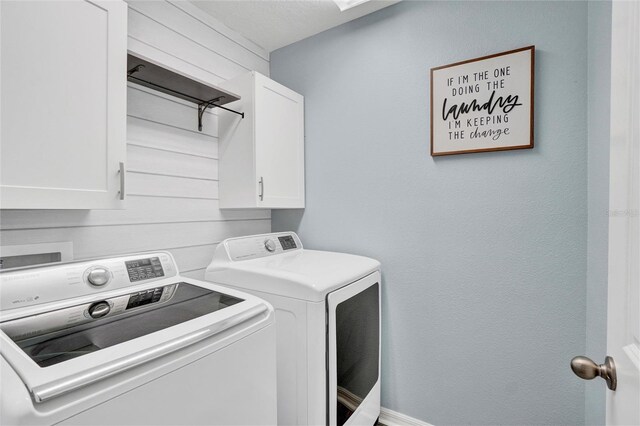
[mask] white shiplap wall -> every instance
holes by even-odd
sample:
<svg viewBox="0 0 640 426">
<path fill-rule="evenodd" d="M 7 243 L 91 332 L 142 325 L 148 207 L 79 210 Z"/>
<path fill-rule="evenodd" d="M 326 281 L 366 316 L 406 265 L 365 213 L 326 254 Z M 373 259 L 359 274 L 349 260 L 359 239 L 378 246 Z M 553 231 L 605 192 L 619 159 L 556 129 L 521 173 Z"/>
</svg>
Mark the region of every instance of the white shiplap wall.
<svg viewBox="0 0 640 426">
<path fill-rule="evenodd" d="M 7 245 L 65 241 L 73 241 L 74 259 L 109 256 L 132 252 L 165 249 L 173 253 L 181 271 L 188 276 L 201 279 L 218 242 L 229 237 L 271 231 L 270 210 L 222 211 L 218 208 L 218 132 L 216 110 L 209 110 L 205 115 L 203 132 L 197 132 L 196 105 L 135 85 L 128 85 L 127 208 L 123 210 L 3 210 L 0 215 L 0 237 L 2 245 Z M 167 66 L 214 84 L 251 70 L 269 74 L 269 56 L 265 50 L 227 28 L 189 3 L 177 1 L 129 1 L 129 50 L 160 62 Z"/>
</svg>

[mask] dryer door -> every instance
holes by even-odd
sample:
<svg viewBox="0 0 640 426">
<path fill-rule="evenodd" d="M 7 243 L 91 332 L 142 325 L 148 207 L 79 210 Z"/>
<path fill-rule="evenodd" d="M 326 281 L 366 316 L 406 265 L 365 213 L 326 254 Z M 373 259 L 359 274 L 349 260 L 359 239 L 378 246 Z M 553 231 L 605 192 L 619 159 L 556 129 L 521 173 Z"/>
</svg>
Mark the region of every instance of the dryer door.
<svg viewBox="0 0 640 426">
<path fill-rule="evenodd" d="M 376 272 L 353 283 L 331 293 L 327 297 L 328 330 L 327 355 L 328 359 L 327 420 L 329 425 L 373 425 L 380 413 L 380 382 L 379 378 L 380 362 L 380 273 Z"/>
</svg>

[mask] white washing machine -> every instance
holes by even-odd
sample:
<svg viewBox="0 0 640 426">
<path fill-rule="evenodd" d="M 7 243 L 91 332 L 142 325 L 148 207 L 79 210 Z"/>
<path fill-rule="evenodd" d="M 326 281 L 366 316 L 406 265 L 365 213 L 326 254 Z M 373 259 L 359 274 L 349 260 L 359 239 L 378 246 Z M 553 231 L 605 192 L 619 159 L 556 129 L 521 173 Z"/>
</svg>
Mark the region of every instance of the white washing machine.
<svg viewBox="0 0 640 426">
<path fill-rule="evenodd" d="M 217 246 L 212 263 L 207 269 L 206 280 L 252 293 L 270 302 L 276 310 L 277 341 L 278 425 L 373 425 L 380 414 L 380 263 L 373 259 L 347 254 L 304 249 L 297 235 L 293 231 L 228 239 Z"/>
<path fill-rule="evenodd" d="M 77 425 L 271 425 L 277 422 L 275 329 L 273 308 L 266 302 L 250 294 L 179 276 L 173 257 L 166 251 L 0 272 L 0 375 L 3 379 L 0 394 L 0 425 L 33 425 L 70 424 Z"/>
</svg>

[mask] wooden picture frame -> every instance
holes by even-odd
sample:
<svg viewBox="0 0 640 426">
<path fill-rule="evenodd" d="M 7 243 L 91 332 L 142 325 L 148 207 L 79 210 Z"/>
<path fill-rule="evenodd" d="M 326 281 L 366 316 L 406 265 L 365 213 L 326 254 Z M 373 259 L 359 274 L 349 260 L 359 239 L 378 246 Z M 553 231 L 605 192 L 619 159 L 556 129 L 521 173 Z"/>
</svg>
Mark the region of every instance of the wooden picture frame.
<svg viewBox="0 0 640 426">
<path fill-rule="evenodd" d="M 430 134 L 430 156 L 438 156 L 482 152 L 522 149 L 530 149 L 534 147 L 534 80 L 535 46 L 531 45 L 526 47 L 432 68 L 430 72 L 430 117 L 431 121 Z"/>
</svg>

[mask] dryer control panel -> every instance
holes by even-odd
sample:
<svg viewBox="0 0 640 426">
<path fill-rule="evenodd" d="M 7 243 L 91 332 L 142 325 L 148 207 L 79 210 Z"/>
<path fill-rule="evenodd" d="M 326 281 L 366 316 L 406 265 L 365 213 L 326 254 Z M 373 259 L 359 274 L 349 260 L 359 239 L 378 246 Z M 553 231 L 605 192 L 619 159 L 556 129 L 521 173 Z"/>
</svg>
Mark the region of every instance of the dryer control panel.
<svg viewBox="0 0 640 426">
<path fill-rule="evenodd" d="M 285 232 L 283 233 L 275 233 L 236 238 L 225 240 L 224 245 L 230 259 L 236 261 L 248 260 L 290 252 L 302 249 L 302 244 L 298 236 L 292 232 Z"/>
</svg>

